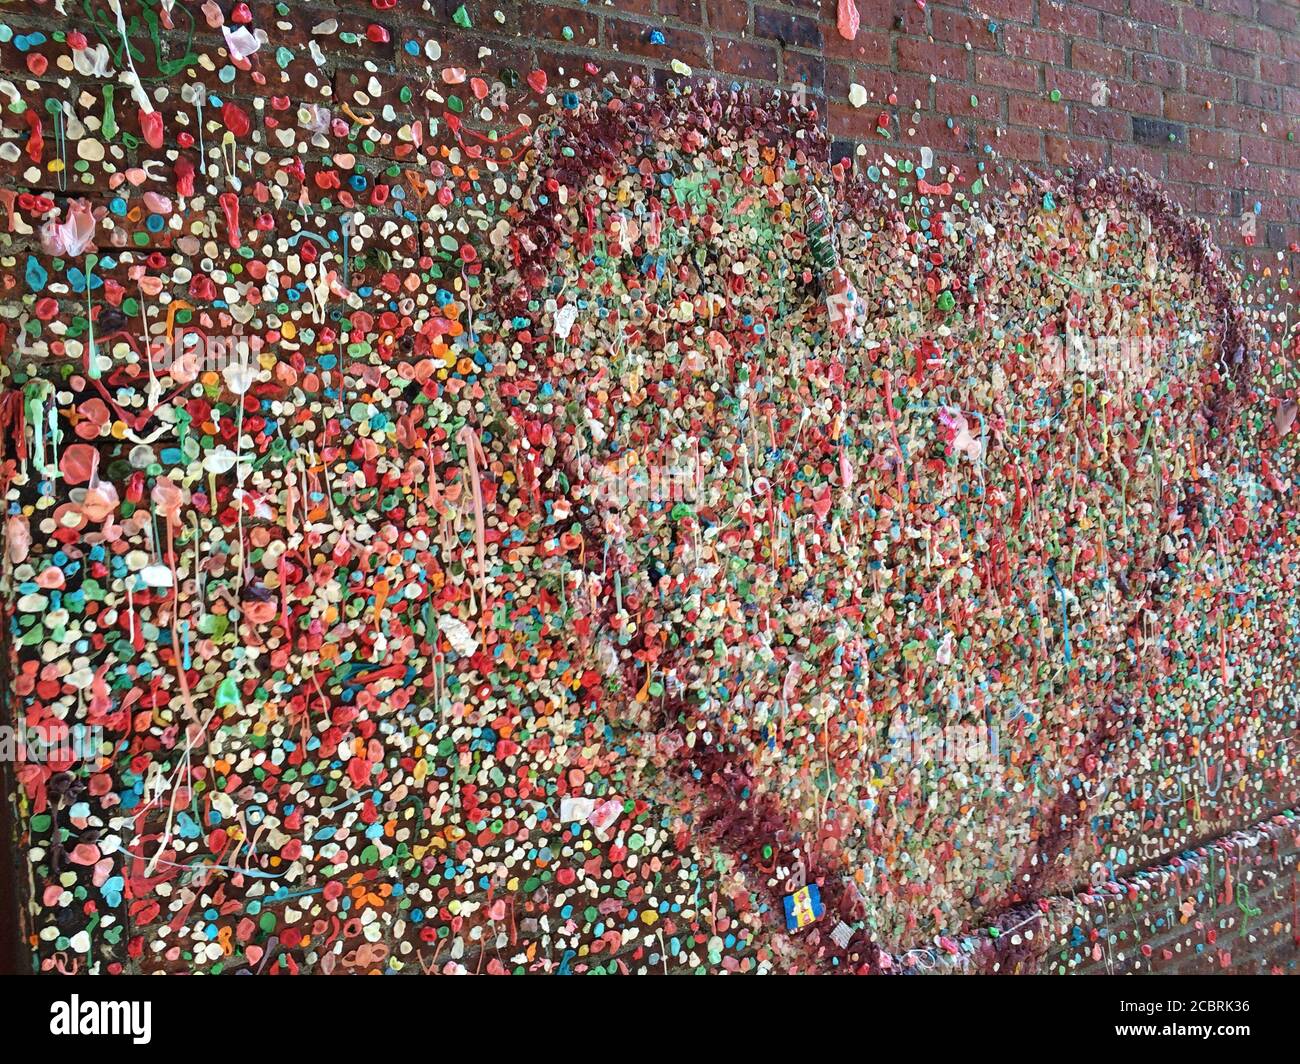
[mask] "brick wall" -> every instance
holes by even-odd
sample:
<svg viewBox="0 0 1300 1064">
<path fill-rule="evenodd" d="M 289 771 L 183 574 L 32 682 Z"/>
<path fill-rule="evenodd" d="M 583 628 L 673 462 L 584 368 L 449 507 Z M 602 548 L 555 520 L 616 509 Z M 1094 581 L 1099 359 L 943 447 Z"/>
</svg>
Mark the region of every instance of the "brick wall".
<svg viewBox="0 0 1300 1064">
<path fill-rule="evenodd" d="M 1211 221 L 1221 245 L 1243 247 L 1243 215 L 1257 210 L 1255 250 L 1285 251 L 1300 241 L 1300 60 L 1300 2 L 1285 0 L 968 0 L 921 4 L 914 0 L 856 0 L 862 25 L 851 43 L 836 32 L 836 0 L 618 0 L 602 3 L 467 3 L 490 46 L 500 32 L 515 55 L 528 48 L 531 58 L 554 69 L 569 55 L 598 60 L 603 69 L 636 70 L 657 83 L 670 76 L 674 58 L 690 64 L 695 76 L 788 87 L 800 82 L 823 106 L 838 153 L 848 154 L 864 143 L 868 157 L 903 141 L 977 159 L 990 144 L 1005 158 L 1045 168 L 1065 165 L 1072 157 L 1145 170 L 1162 180 L 1184 205 Z M 871 96 L 860 108 L 849 102 L 851 85 L 861 85 Z M 890 112 L 889 141 L 876 132 L 882 108 Z"/>
<path fill-rule="evenodd" d="M 1231 836 L 1197 854 L 1180 857 L 1180 867 L 1159 866 L 1088 906 L 1078 931 L 1063 935 L 1045 957 L 1041 970 L 1095 974 L 1152 971 L 1164 974 L 1262 974 L 1295 972 L 1300 961 L 1300 928 L 1296 928 L 1297 892 L 1297 856 L 1294 828 L 1270 823 L 1265 830 Z"/>
<path fill-rule="evenodd" d="M 1293 974 L 1300 968 L 1300 841 L 1295 814 L 1289 812 L 1178 854 L 1121 880 L 1100 884 L 1002 914 L 991 927 L 929 951 L 915 950 L 903 960 L 915 973 L 1092 974 Z"/>
<path fill-rule="evenodd" d="M 435 29 L 445 43 L 443 62 L 492 71 L 544 69 L 558 86 L 590 63 L 594 72 L 640 73 L 656 84 L 674 75 L 673 62 L 690 64 L 695 78 L 718 77 L 775 87 L 802 84 L 823 111 L 838 154 L 869 159 L 903 144 L 978 161 L 989 144 L 1003 157 L 1041 167 L 1061 166 L 1071 155 L 1145 169 L 1161 179 L 1185 204 L 1212 221 L 1221 243 L 1241 244 L 1241 217 L 1259 204 L 1256 250 L 1281 251 L 1300 241 L 1300 145 L 1289 136 L 1300 133 L 1300 3 L 1247 0 L 1195 3 L 1166 0 L 1094 0 L 1060 5 L 1047 0 L 985 0 L 920 6 L 915 0 L 858 0 L 862 28 L 851 43 L 835 27 L 835 0 L 770 3 L 759 0 L 616 0 L 606 3 L 467 0 L 472 30 L 454 25 L 455 0 L 400 0 L 391 12 L 368 0 L 293 5 L 302 20 L 274 42 L 295 52 L 294 78 L 320 73 L 343 100 L 367 84 L 367 62 L 386 72 L 405 63 L 395 44 L 403 26 Z M 1289 883 L 1267 870 L 1267 902 L 1254 890 L 1247 901 L 1274 937 L 1294 935 L 1294 859 L 1280 867 L 1293 876 Z M 307 57 L 312 21 L 336 18 L 358 39 L 319 72 Z M 54 5 L 36 0 L 5 15 L 21 33 L 57 28 Z M 1217 906 L 1203 898 L 1205 921 L 1228 921 L 1240 906 L 1235 897 Z M 5 56 L 50 87 L 55 81 L 6 42 Z M 1229 963 L 1243 968 L 1273 948 L 1243 944 Z M 100 172 L 92 167 L 73 189 L 104 195 Z M 1220 956 L 1200 950 L 1173 966 L 1201 970 Z M 148 50 L 139 67 L 142 77 L 158 77 L 161 54 Z M 258 25 L 276 25 L 272 4 L 258 4 Z M 856 84 L 868 97 L 859 107 L 850 101 Z M 366 35 L 377 19 L 392 35 Z M 50 190 L 56 178 L 45 171 L 40 188 Z"/>
<path fill-rule="evenodd" d="M 655 85 L 674 77 L 673 60 L 688 63 L 694 78 L 789 88 L 800 83 L 823 111 L 837 153 L 869 160 L 901 144 L 931 147 L 945 158 L 982 159 L 989 144 L 1005 159 L 1047 169 L 1078 159 L 1143 169 L 1160 179 L 1182 204 L 1210 221 L 1221 246 L 1243 248 L 1243 215 L 1256 213 L 1253 260 L 1300 245 L 1300 0 L 953 0 L 944 4 L 914 0 L 856 0 L 861 26 L 853 42 L 836 31 L 836 0 L 552 0 L 466 0 L 471 30 L 452 21 L 459 0 L 337 0 L 303 7 L 307 18 L 334 19 L 357 34 L 349 62 L 335 73 L 336 88 L 344 98 L 369 76 L 364 64 L 402 65 L 395 43 L 408 25 L 420 39 L 432 32 L 444 42 L 443 61 L 476 71 L 545 69 L 554 84 L 612 71 L 625 78 L 636 72 Z M 40 0 L 8 18 L 17 33 L 50 28 L 53 5 Z M 312 28 L 304 23 L 275 41 L 305 55 Z M 377 19 L 389 32 L 388 39 L 369 40 L 365 29 Z M 267 3 L 258 24 L 283 22 Z M 859 107 L 849 101 L 854 84 L 868 95 Z M 144 77 L 158 74 L 151 55 L 139 69 Z"/>
</svg>

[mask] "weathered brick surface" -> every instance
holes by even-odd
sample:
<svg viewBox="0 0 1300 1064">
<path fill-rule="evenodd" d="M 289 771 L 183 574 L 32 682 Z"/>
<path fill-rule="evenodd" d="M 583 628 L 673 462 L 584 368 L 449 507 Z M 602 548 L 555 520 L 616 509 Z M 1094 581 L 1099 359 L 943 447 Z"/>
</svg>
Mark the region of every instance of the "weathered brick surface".
<svg viewBox="0 0 1300 1064">
<path fill-rule="evenodd" d="M 840 151 L 859 161 L 900 145 L 929 146 L 945 162 L 970 163 L 992 145 L 1008 158 L 1049 169 L 1082 159 L 1146 169 L 1165 180 L 1184 205 L 1208 218 L 1224 242 L 1242 248 L 1242 212 L 1258 213 L 1257 237 L 1246 262 L 1300 246 L 1300 0 L 930 0 L 857 0 L 861 26 L 854 40 L 843 39 L 836 26 L 837 0 L 580 0 L 468 2 L 473 30 L 459 30 L 450 20 L 455 3 L 379 5 L 368 0 L 322 0 L 297 6 L 298 18 L 286 23 L 268 2 L 253 5 L 259 24 L 277 25 L 277 42 L 297 53 L 292 70 L 308 75 L 313 24 L 330 18 L 356 37 L 348 60 L 327 74 L 338 92 L 353 92 L 371 72 L 405 65 L 402 26 L 418 27 L 415 38 L 440 30 L 446 63 L 493 70 L 542 68 L 559 84 L 592 63 L 602 73 L 641 74 L 654 86 L 666 82 L 676 59 L 692 67 L 692 77 L 774 88 L 800 85 L 818 106 Z M 16 32 L 59 29 L 56 5 L 35 0 L 6 13 Z M 147 47 L 136 66 L 145 78 L 158 77 L 160 57 Z M 888 142 L 876 131 L 880 111 L 897 110 Z M 365 30 L 377 21 L 394 30 L 387 39 L 369 41 Z M 224 91 L 215 70 L 199 75 L 214 92 Z M 869 94 L 861 108 L 848 103 L 855 84 Z M 128 108 L 119 118 L 128 133 L 134 119 Z"/>
<path fill-rule="evenodd" d="M 1196 869 L 1176 876 L 1177 869 L 1165 869 L 1143 881 L 1140 887 L 1107 906 L 1096 906 L 1084 924 L 1085 947 L 1073 933 L 1058 950 L 1045 958 L 1045 970 L 1065 969 L 1087 974 L 1148 970 L 1176 974 L 1262 974 L 1294 972 L 1300 967 L 1300 929 L 1297 925 L 1297 857 L 1294 834 L 1289 831 L 1259 839 L 1256 845 L 1220 846 L 1213 861 L 1200 854 Z"/>
<path fill-rule="evenodd" d="M 926 973 L 975 972 L 1014 974 L 1292 974 L 1300 968 L 1300 820 L 1288 813 L 1167 858 L 1125 879 L 1100 883 L 1006 913 L 991 927 L 946 943 L 918 959 L 913 970 Z M 1249 1023 L 1248 1015 L 1221 1015 L 1221 1023 Z M 1206 1016 L 1183 1016 L 1175 1022 L 1201 1023 Z"/>
<path fill-rule="evenodd" d="M 600 5 L 561 0 L 553 3 L 468 5 L 494 50 L 507 45 L 550 70 L 571 55 L 623 73 L 649 73 L 652 85 L 666 81 L 674 58 L 690 64 L 694 78 L 775 87 L 801 83 L 819 105 L 838 148 L 851 156 L 857 142 L 866 142 L 869 154 L 900 146 L 876 134 L 876 118 L 892 94 L 918 149 L 924 143 L 949 160 L 972 159 L 990 143 L 1007 157 L 1049 169 L 1079 159 L 1144 168 L 1165 179 L 1188 208 L 1206 216 L 1229 245 L 1242 246 L 1240 213 L 1260 205 L 1261 224 L 1250 258 L 1300 244 L 1300 126 L 1300 3 L 1295 0 L 946 0 L 919 6 L 912 0 L 858 0 L 862 28 L 851 42 L 836 31 L 836 0 L 618 0 Z M 354 11 L 354 21 L 368 20 L 369 4 L 356 0 L 331 6 Z M 851 85 L 863 85 L 872 97 L 859 109 L 848 103 Z M 491 17 L 497 9 L 507 12 L 504 26 Z M 652 43 L 657 29 L 665 43 Z"/>
</svg>

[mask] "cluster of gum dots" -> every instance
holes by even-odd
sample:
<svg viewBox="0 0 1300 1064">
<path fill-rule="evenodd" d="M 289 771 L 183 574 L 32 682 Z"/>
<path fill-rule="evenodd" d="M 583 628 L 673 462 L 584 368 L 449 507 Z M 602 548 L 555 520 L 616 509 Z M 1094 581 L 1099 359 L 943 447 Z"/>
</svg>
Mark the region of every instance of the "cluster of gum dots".
<svg viewBox="0 0 1300 1064">
<path fill-rule="evenodd" d="M 833 167 L 815 110 L 711 84 L 623 85 L 591 63 L 575 74 L 486 68 L 462 7 L 440 41 L 363 19 L 301 23 L 289 9 L 103 0 L 66 34 L 2 27 L 4 244 L 5 602 L 14 722 L 103 736 L 92 757 L 22 762 L 14 771 L 34 963 L 52 971 L 477 972 L 1064 970 L 1116 954 L 1094 925 L 1115 901 L 1158 894 L 1179 947 L 1214 952 L 1214 929 L 1197 917 L 1253 883 L 1293 883 L 1294 857 L 1264 867 L 1209 839 L 1244 827 L 1289 848 L 1297 525 L 1288 277 L 1280 265 L 1232 271 L 1204 234 L 1144 178 L 1107 171 L 1046 179 L 984 162 L 966 172 L 927 146 Z M 811 925 L 788 925 L 782 902 L 810 884 L 820 897 Z M 1163 951 L 1122 947 L 1121 965 L 1158 967 Z"/>
</svg>

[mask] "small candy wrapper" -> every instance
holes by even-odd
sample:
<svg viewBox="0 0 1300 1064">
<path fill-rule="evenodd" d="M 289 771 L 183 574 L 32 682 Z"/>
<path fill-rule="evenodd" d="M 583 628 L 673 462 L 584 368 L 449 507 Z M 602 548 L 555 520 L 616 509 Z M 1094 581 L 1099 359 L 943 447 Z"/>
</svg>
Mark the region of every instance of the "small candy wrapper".
<svg viewBox="0 0 1300 1064">
<path fill-rule="evenodd" d="M 813 883 L 801 888 L 785 898 L 784 902 L 787 930 L 796 931 L 812 924 L 822 916 L 825 910 L 821 899 L 819 887 Z"/>
</svg>

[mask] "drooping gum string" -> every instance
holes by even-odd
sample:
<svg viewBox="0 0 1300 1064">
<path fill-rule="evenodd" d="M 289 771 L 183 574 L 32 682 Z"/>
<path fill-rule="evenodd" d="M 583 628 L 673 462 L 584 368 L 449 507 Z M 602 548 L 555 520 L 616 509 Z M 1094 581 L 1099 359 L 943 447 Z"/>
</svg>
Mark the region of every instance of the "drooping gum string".
<svg viewBox="0 0 1300 1064">
<path fill-rule="evenodd" d="M 182 702 L 191 720 L 196 723 L 199 716 L 192 699 L 184 666 L 179 642 L 178 627 L 180 622 L 179 591 L 180 580 L 176 562 L 174 546 L 175 530 L 175 518 L 169 511 L 166 517 L 166 524 L 168 548 L 168 564 L 172 571 L 173 603 L 172 632 L 172 643 L 175 666 L 179 683 Z M 195 548 L 197 553 L 197 542 Z"/>
<path fill-rule="evenodd" d="M 474 510 L 476 551 L 478 567 L 478 583 L 480 598 L 480 612 L 486 612 L 486 558 L 485 521 L 481 487 L 479 463 L 487 464 L 480 438 L 472 427 L 464 425 L 457 434 L 457 440 L 466 447 L 468 468 L 470 476 Z"/>
<path fill-rule="evenodd" d="M 123 50 L 130 72 L 130 86 L 133 94 L 141 110 L 147 114 L 151 114 L 155 111 L 152 102 L 144 89 L 133 62 L 121 0 L 109 0 L 110 6 L 113 10 L 118 31 L 123 43 Z"/>
</svg>

